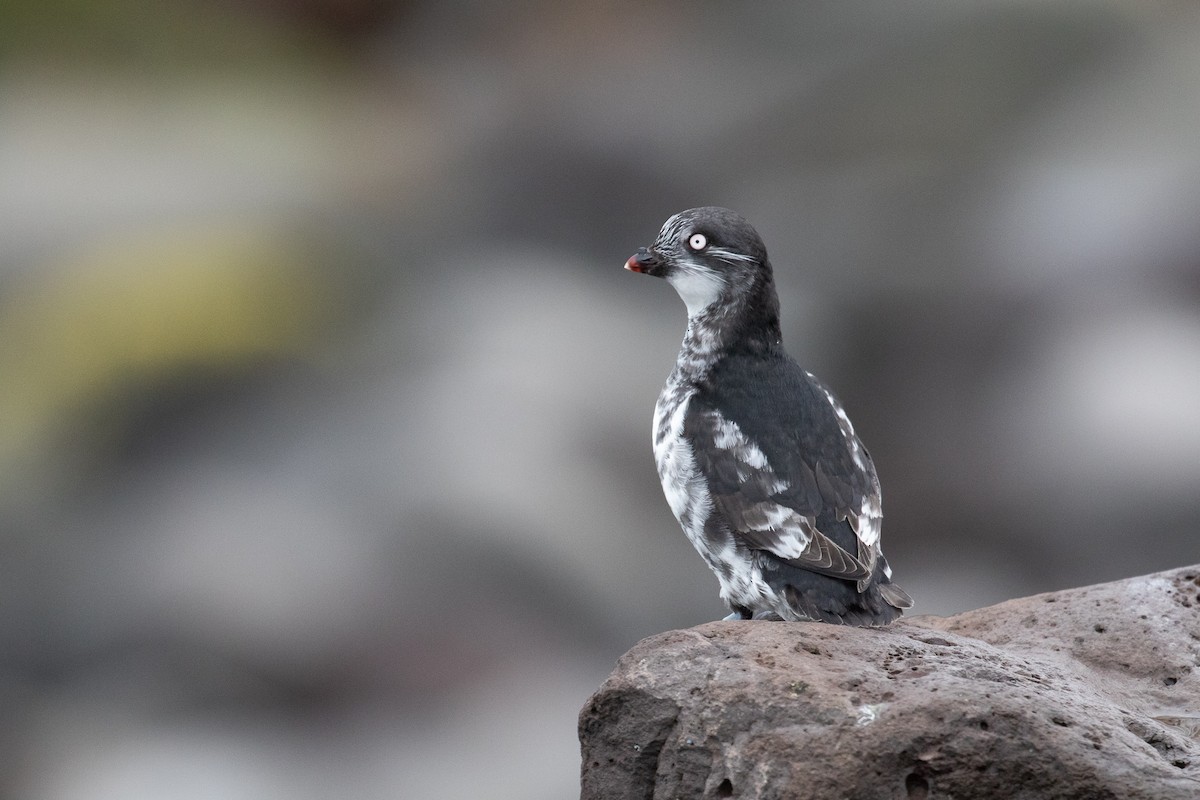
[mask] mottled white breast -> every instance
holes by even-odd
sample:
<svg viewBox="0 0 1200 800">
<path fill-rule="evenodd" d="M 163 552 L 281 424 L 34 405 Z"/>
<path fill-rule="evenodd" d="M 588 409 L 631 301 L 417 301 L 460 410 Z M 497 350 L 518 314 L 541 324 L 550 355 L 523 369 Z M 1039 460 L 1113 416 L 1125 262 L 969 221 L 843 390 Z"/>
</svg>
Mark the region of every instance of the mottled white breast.
<svg viewBox="0 0 1200 800">
<path fill-rule="evenodd" d="M 657 469 L 668 504 L 691 543 L 718 579 L 721 597 L 729 606 L 755 609 L 779 607 L 784 601 L 762 580 L 760 568 L 751 552 L 737 543 L 735 533 L 726 526 L 708 526 L 715 509 L 708 483 L 696 464 L 693 446 L 684 434 L 684 424 L 695 389 L 674 373 L 665 386 L 656 405 L 654 423 L 654 452 Z M 755 447 L 750 460 L 760 459 L 765 466 L 765 459 Z"/>
<path fill-rule="evenodd" d="M 673 374 L 664 387 L 656 404 L 653 429 L 654 454 L 657 469 L 666 499 L 674 515 L 695 547 L 707 558 L 703 532 L 704 525 L 712 511 L 712 501 L 706 482 L 696 466 L 693 450 L 683 433 L 685 415 L 694 390 Z"/>
</svg>

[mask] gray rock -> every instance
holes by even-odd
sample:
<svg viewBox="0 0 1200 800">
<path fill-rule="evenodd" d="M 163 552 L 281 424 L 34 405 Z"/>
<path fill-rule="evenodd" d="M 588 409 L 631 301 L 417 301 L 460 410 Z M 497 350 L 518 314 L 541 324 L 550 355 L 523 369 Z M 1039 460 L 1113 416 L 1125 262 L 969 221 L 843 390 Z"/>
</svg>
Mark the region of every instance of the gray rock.
<svg viewBox="0 0 1200 800">
<path fill-rule="evenodd" d="M 811 623 L 717 622 L 649 637 L 627 653 L 580 713 L 583 798 L 998 798 L 1142 798 L 1160 800 L 1200 798 L 1200 565 L 1112 583 L 1028 597 L 946 618 L 914 617 L 884 629 L 862 629 Z"/>
</svg>

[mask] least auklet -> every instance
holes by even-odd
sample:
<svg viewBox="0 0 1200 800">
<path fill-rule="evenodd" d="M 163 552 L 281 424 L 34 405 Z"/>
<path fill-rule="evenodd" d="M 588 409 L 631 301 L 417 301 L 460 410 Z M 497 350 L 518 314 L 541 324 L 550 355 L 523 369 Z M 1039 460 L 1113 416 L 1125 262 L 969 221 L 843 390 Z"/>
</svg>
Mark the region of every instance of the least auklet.
<svg viewBox="0 0 1200 800">
<path fill-rule="evenodd" d="M 766 250 L 758 232 L 740 215 L 727 209 L 706 206 L 682 212 L 667 220 L 651 248 L 642 248 L 624 264 L 628 270 L 667 279 L 687 305 L 688 326 L 677 361 L 656 404 L 653 426 L 654 458 L 666 498 L 681 527 L 720 582 L 720 595 L 733 613 L 727 619 L 809 620 L 864 626 L 887 625 L 913 604 L 907 593 L 891 581 L 892 571 L 880 548 L 881 495 L 874 465 L 841 405 L 829 389 L 789 357 L 782 346 L 778 296 Z"/>
</svg>

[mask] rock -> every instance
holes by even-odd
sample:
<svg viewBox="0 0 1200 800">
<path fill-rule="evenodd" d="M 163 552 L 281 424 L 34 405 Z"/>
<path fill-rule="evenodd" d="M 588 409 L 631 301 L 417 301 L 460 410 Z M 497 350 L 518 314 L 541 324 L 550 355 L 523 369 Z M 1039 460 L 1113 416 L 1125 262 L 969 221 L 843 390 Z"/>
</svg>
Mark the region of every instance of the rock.
<svg viewBox="0 0 1200 800">
<path fill-rule="evenodd" d="M 582 798 L 896 798 L 1093 798 L 1200 799 L 1200 570 L 1198 566 L 1118 582 L 1024 598 L 946 618 L 915 617 L 883 629 L 850 628 L 816 623 L 716 622 L 646 638 L 627 653 L 581 711 L 579 725 L 582 754 Z"/>
</svg>

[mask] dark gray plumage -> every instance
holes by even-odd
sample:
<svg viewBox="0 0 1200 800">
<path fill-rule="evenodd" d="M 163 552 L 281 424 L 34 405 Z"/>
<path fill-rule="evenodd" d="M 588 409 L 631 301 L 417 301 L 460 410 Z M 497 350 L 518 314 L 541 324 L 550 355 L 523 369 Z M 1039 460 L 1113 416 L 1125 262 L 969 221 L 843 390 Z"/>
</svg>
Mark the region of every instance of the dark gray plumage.
<svg viewBox="0 0 1200 800">
<path fill-rule="evenodd" d="M 688 306 L 688 326 L 679 357 L 655 407 L 654 453 L 665 495 L 683 529 L 720 582 L 722 597 L 737 618 L 804 619 L 858 625 L 886 625 L 913 602 L 891 579 L 891 570 L 880 549 L 881 501 L 879 483 L 870 457 L 834 394 L 787 355 L 782 346 L 778 302 L 771 265 L 760 237 L 743 217 L 727 209 L 708 207 L 684 211 L 665 222 L 652 248 L 641 248 L 625 265 L 629 270 L 667 279 Z"/>
</svg>

